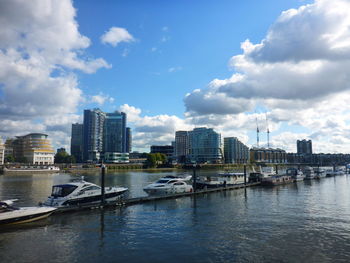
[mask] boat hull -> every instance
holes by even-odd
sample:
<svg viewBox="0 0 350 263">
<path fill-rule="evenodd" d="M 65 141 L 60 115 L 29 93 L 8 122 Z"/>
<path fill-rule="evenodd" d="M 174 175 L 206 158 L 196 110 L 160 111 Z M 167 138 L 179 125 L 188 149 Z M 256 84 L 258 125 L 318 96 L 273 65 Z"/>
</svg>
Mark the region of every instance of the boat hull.
<svg viewBox="0 0 350 263">
<path fill-rule="evenodd" d="M 293 183 L 293 178 L 290 176 L 273 176 L 269 178 L 263 178 L 261 182 L 261 185 L 266 186 L 274 186 L 286 184 Z"/>
<path fill-rule="evenodd" d="M 223 183 L 219 183 L 215 184 L 211 183 L 197 182 L 196 184 L 196 188 L 199 189 L 210 189 L 222 187 L 227 187 L 239 185 L 244 184 L 244 181 L 243 183 L 227 184 L 226 185 Z"/>
<path fill-rule="evenodd" d="M 21 209 L 9 212 L 6 212 L 0 215 L 0 225 L 7 225 L 27 223 L 39 220 L 46 218 L 52 214 L 56 208 L 36 208 L 37 211 L 34 212 L 24 211 L 26 209 Z"/>
</svg>

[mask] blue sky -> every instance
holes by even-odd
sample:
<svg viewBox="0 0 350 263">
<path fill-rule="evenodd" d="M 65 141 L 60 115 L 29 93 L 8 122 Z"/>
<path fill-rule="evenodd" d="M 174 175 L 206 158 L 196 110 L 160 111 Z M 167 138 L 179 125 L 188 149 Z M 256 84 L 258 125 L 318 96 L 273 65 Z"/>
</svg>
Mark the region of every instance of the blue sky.
<svg viewBox="0 0 350 263">
<path fill-rule="evenodd" d="M 204 88 L 213 78 L 227 78 L 232 74 L 228 68 L 228 61 L 231 56 L 241 53 L 240 43 L 249 38 L 253 42 L 258 42 L 263 39 L 269 27 L 282 11 L 300 5 L 301 1 L 219 1 L 144 1 L 99 1 L 99 5 L 94 1 L 74 1 L 73 3 L 77 10 L 77 20 L 79 24 L 79 31 L 84 35 L 90 38 L 93 43 L 87 51 L 95 57 L 104 57 L 114 68 L 101 70 L 96 74 L 88 75 L 80 74 L 80 83 L 88 95 L 94 95 L 98 90 L 115 98 L 115 104 L 127 104 L 135 106 L 152 115 L 166 114 L 182 116 L 185 111 L 183 100 L 185 94 L 199 88 Z M 116 47 L 102 44 L 100 40 L 101 34 L 113 26 L 126 28 L 136 41 L 131 43 L 121 43 Z M 105 105 L 105 110 L 111 110 L 111 105 Z M 126 49 L 128 54 L 122 57 Z M 170 68 L 174 68 L 174 72 L 169 72 Z"/>
<path fill-rule="evenodd" d="M 133 150 L 148 151 L 151 144 L 171 144 L 176 130 L 188 130 L 202 126 L 214 128 L 224 136 L 236 136 L 250 147 L 256 144 L 256 118 L 261 131 L 260 146 L 266 146 L 266 114 L 271 134 L 270 145 L 290 151 L 296 151 L 296 139 L 312 139 L 315 152 L 349 152 L 350 142 L 349 89 L 350 77 L 350 25 L 350 0 L 268 1 L 108 1 L 34 0 L 29 2 L 18 0 L 0 2 L 0 20 L 4 26 L 0 30 L 0 135 L 3 139 L 31 132 L 43 132 L 48 133 L 55 147 L 70 147 L 70 129 L 73 122 L 81 122 L 84 109 L 98 107 L 107 112 L 119 110 L 128 113 L 128 123 L 133 129 Z"/>
</svg>

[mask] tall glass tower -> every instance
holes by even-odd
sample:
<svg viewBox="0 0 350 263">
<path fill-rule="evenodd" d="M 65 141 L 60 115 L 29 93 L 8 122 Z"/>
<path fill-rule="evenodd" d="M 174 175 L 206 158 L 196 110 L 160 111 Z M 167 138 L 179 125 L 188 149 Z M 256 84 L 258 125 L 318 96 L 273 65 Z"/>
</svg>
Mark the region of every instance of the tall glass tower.
<svg viewBox="0 0 350 263">
<path fill-rule="evenodd" d="M 106 113 L 103 134 L 104 134 L 103 147 L 103 152 L 114 152 L 123 153 L 127 152 L 126 126 L 126 114 L 123 112 L 116 111 L 113 113 Z"/>
</svg>

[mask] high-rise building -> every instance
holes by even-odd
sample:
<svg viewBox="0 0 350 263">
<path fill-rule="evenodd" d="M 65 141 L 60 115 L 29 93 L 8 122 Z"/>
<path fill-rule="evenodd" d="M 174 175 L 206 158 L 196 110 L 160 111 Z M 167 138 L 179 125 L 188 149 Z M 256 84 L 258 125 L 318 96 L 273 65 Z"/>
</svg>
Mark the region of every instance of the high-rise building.
<svg viewBox="0 0 350 263">
<path fill-rule="evenodd" d="M 175 157 L 176 157 L 178 162 L 180 163 L 184 163 L 186 162 L 186 158 L 189 153 L 189 140 L 188 131 L 176 131 L 175 136 Z"/>
<path fill-rule="evenodd" d="M 224 153 L 225 163 L 233 163 L 231 164 L 240 163 L 247 163 L 249 159 L 249 148 L 241 142 L 235 137 L 226 137 L 228 138 L 224 138 Z"/>
<path fill-rule="evenodd" d="M 311 140 L 307 140 L 303 139 L 304 140 L 297 140 L 297 153 L 300 154 L 312 154 L 312 142 Z"/>
<path fill-rule="evenodd" d="M 127 127 L 126 130 L 126 152 L 128 153 L 132 152 L 132 131 L 130 127 Z"/>
<path fill-rule="evenodd" d="M 83 128 L 83 124 L 75 123 L 76 124 L 72 124 L 71 137 L 71 155 L 75 157 L 76 162 L 79 163 L 83 162 L 83 133 L 84 129 Z"/>
<path fill-rule="evenodd" d="M 103 146 L 104 158 L 105 162 L 115 163 L 122 162 L 128 162 L 127 142 L 126 115 L 124 112 L 115 111 L 114 113 L 106 113 L 105 123 L 104 124 L 103 142 Z"/>
<path fill-rule="evenodd" d="M 191 160 L 200 163 L 218 163 L 222 162 L 221 136 L 220 134 L 215 132 L 212 128 L 195 128 L 194 130 L 189 132 L 189 156 Z"/>
<path fill-rule="evenodd" d="M 111 152 L 126 153 L 126 115 L 125 113 L 117 111 L 113 113 L 106 113 L 105 124 L 104 122 L 103 145 L 103 152 Z"/>
<path fill-rule="evenodd" d="M 87 162 L 100 162 L 100 155 L 103 150 L 103 137 L 104 123 L 106 114 L 99 109 L 94 109 L 92 110 L 84 110 L 83 138 L 83 160 Z"/>
<path fill-rule="evenodd" d="M 16 139 L 12 143 L 14 156 L 17 162 L 23 162 L 33 164 L 43 165 L 54 164 L 54 151 L 48 138 L 48 135 L 40 133 L 32 133 L 24 136 L 16 136 Z"/>
<path fill-rule="evenodd" d="M 5 151 L 5 147 L 3 143 L 2 144 L 2 140 L 0 137 L 0 165 L 3 165 L 4 163 Z"/>
</svg>

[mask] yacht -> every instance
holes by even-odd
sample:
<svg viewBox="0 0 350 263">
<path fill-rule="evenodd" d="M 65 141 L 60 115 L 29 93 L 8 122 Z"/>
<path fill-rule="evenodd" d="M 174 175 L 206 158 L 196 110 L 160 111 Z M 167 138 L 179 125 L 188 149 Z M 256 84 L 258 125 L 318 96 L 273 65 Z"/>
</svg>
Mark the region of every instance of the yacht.
<svg viewBox="0 0 350 263">
<path fill-rule="evenodd" d="M 13 200 L 0 201 L 0 225 L 14 224 L 25 223 L 34 221 L 42 219 L 47 217 L 54 212 L 57 208 L 49 207 L 14 207 L 13 204 L 18 199 L 11 199 Z"/>
<path fill-rule="evenodd" d="M 196 182 L 196 186 L 198 189 L 215 188 L 220 187 L 231 186 L 239 184 L 244 184 L 244 173 L 230 172 L 223 172 L 216 174 L 203 177 L 200 177 Z"/>
<path fill-rule="evenodd" d="M 314 169 L 312 167 L 308 166 L 306 166 L 305 168 L 304 166 L 303 172 L 305 176 L 305 178 L 303 179 L 307 180 L 311 180 L 315 178 L 315 176 Z"/>
<path fill-rule="evenodd" d="M 193 177 L 191 176 L 180 177 L 172 176 L 168 176 L 161 178 L 157 181 L 148 185 L 142 189 L 148 194 L 151 195 L 162 195 L 171 194 L 182 193 L 191 192 L 193 191 L 193 187 L 185 182 L 189 180 Z"/>
<path fill-rule="evenodd" d="M 73 206 L 90 205 L 100 203 L 102 198 L 101 191 L 101 187 L 95 184 L 86 181 L 82 178 L 79 180 L 64 184 L 54 185 L 52 188 L 52 192 L 48 199 L 42 205 L 47 206 L 61 208 Z M 128 188 L 122 187 L 105 187 L 105 201 L 108 203 L 115 202 L 119 199 L 121 199 L 128 190 Z"/>
<path fill-rule="evenodd" d="M 303 181 L 305 177 L 303 173 L 300 169 L 292 168 L 288 168 L 286 171 L 286 175 L 287 175 L 291 176 L 294 182 Z"/>
</svg>

